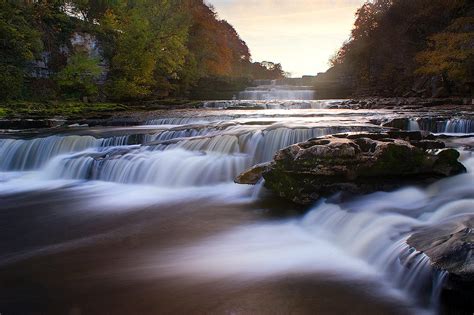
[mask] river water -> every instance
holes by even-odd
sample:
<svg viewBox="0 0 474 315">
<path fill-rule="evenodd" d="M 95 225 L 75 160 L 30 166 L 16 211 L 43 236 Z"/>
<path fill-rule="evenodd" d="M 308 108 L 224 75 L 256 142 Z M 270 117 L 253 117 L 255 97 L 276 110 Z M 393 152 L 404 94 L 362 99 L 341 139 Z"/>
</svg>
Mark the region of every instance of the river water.
<svg viewBox="0 0 474 315">
<path fill-rule="evenodd" d="M 162 113 L 141 126 L 92 128 L 77 127 L 51 132 L 5 132 L 0 141 L 0 314 L 358 314 L 435 314 L 440 311 L 439 296 L 445 274 L 431 268 L 426 257 L 407 248 L 404 242 L 413 229 L 474 211 L 474 156 L 469 147 L 474 146 L 474 137 L 462 137 L 471 131 L 473 121 L 450 117 L 451 113 L 428 113 L 438 118 L 431 124 L 426 114 L 381 110 L 325 109 L 331 102 L 308 101 L 280 103 L 268 107 L 269 102 L 238 103 L 250 109 L 228 109 L 229 102 L 210 103 L 207 109 L 193 111 L 179 110 Z M 348 199 L 329 198 L 304 209 L 277 198 L 260 185 L 250 186 L 233 184 L 233 178 L 248 167 L 269 160 L 278 149 L 321 135 L 352 131 L 383 131 L 382 122 L 401 116 L 408 117 L 406 129 L 437 128 L 431 131 L 450 133 L 448 144 L 459 149 L 468 173 L 437 182 L 428 187 L 405 187 L 393 192 L 380 192 Z"/>
</svg>

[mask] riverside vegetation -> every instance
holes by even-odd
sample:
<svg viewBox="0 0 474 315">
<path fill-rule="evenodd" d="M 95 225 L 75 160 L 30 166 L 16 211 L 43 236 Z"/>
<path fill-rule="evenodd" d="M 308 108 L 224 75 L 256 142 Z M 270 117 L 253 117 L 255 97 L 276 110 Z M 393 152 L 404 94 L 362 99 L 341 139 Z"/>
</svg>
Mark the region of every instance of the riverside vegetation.
<svg viewBox="0 0 474 315">
<path fill-rule="evenodd" d="M 107 110 L 112 111 L 124 109 L 124 104 L 150 104 L 150 100 L 159 101 L 166 99 L 168 103 L 184 103 L 188 100 L 229 99 L 257 79 L 283 79 L 286 74 L 279 63 L 267 62 L 253 62 L 249 48 L 236 31 L 227 21 L 219 19 L 213 8 L 201 0 L 140 0 L 134 1 L 112 0 L 56 0 L 52 1 L 0 1 L 0 117 L 50 115 L 66 115 L 71 111 L 80 115 Z M 440 0 L 376 0 L 365 2 L 356 13 L 356 20 L 350 37 L 330 61 L 332 68 L 315 80 L 318 97 L 338 97 L 353 95 L 421 97 L 472 96 L 474 72 L 474 10 L 472 2 L 467 0 L 444 1 Z M 77 104 L 71 110 L 71 103 Z"/>
<path fill-rule="evenodd" d="M 252 62 L 249 48 L 230 24 L 218 18 L 216 12 L 202 0 L 178 0 L 98 1 L 78 0 L 68 1 L 56 0 L 52 1 L 0 1 L 0 116 L 20 113 L 35 103 L 37 108 L 43 108 L 46 113 L 61 114 L 70 110 L 70 103 L 58 102 L 66 100 L 94 103 L 105 101 L 119 103 L 168 98 L 229 98 L 236 91 L 242 90 L 254 79 L 276 79 L 284 76 L 281 65 L 268 62 Z M 95 105 L 93 107 L 121 108 L 122 106 Z M 81 112 L 89 111 L 83 106 L 75 106 L 74 112 L 79 107 Z M 44 100 L 56 102 L 39 104 Z"/>
<path fill-rule="evenodd" d="M 356 20 L 350 37 L 330 60 L 332 67 L 327 73 L 322 75 L 318 86 L 325 87 L 322 82 L 336 80 L 339 86 L 339 91 L 345 90 L 357 95 L 398 96 L 440 97 L 453 96 L 474 96 L 474 2 L 467 0 L 375 0 L 365 2 L 356 13 Z"/>
</svg>

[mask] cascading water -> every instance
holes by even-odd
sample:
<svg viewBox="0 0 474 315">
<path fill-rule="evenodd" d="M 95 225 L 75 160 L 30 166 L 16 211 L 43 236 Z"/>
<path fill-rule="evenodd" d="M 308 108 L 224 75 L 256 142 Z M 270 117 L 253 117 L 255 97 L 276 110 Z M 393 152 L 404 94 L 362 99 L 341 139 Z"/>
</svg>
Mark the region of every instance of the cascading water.
<svg viewBox="0 0 474 315">
<path fill-rule="evenodd" d="M 255 87 L 250 87 L 243 91 L 238 94 L 238 100 L 264 100 L 268 101 L 275 100 L 315 100 L 315 92 L 312 87 L 302 86 L 276 85 L 274 80 L 271 85 L 262 85 Z"/>
<path fill-rule="evenodd" d="M 435 133 L 463 133 L 467 134 L 470 133 L 474 133 L 474 119 L 462 118 L 441 119 L 423 118 L 417 119 L 410 119 L 409 122 L 408 130 L 416 131 L 417 130 L 422 130 L 429 131 Z"/>
<path fill-rule="evenodd" d="M 210 287 L 233 294 L 237 287 L 247 288 L 288 277 L 305 277 L 340 283 L 369 283 L 374 287 L 363 294 L 391 303 L 407 305 L 399 314 L 435 313 L 446 273 L 432 268 L 426 256 L 408 247 L 405 242 L 412 230 L 456 216 L 474 213 L 474 157 L 470 151 L 463 152 L 462 159 L 469 173 L 440 181 L 426 188 L 408 187 L 389 193 L 381 192 L 344 201 L 335 198 L 321 201 L 303 216 L 294 218 L 266 217 L 265 213 L 276 211 L 281 207 L 260 184 L 255 187 L 233 184 L 234 177 L 252 165 L 270 160 L 278 149 L 322 135 L 352 131 L 381 131 L 383 127 L 370 123 L 395 113 L 387 112 L 310 109 L 293 111 L 279 110 L 225 112 L 204 110 L 202 115 L 178 116 L 151 120 L 147 125 L 120 130 L 103 129 L 88 133 L 47 136 L 25 139 L 12 138 L 0 139 L 0 218 L 10 225 L 0 231 L 0 273 L 7 278 L 10 268 L 20 268 L 16 274 L 37 272 L 21 269 L 26 259 L 47 260 L 52 256 L 72 270 L 84 265 L 97 271 L 86 274 L 95 284 L 103 281 L 98 275 L 121 279 L 159 283 L 162 291 L 150 299 L 156 304 L 156 296 L 169 293 L 171 297 L 159 307 L 170 304 L 176 307 L 183 303 L 173 302 L 173 296 L 183 294 L 184 288 L 195 288 L 198 284 L 201 291 L 209 290 L 211 303 L 215 294 Z M 467 123 L 450 124 L 453 130 L 470 130 Z M 90 257 L 101 257 L 99 264 L 89 264 Z M 174 308 L 169 313 L 185 313 L 191 311 Z M 65 279 L 76 279 L 74 274 L 64 274 Z M 17 240 L 13 246 L 5 241 L 13 238 Z M 68 259 L 69 252 L 76 253 L 75 259 Z M 470 138 L 463 138 L 466 145 L 472 145 Z M 82 258 L 81 251 L 92 251 Z M 45 234 L 37 226 L 48 228 Z M 106 296 L 107 289 L 96 296 Z M 146 235 L 144 242 L 138 235 Z M 38 274 L 27 276 L 33 280 Z M 338 300 L 338 296 L 324 297 Z"/>
</svg>

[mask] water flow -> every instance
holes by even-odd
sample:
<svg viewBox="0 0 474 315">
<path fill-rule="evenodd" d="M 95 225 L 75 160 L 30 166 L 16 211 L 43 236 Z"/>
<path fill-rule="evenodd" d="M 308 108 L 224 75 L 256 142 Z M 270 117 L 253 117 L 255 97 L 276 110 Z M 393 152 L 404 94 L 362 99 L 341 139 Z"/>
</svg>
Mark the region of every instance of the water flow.
<svg viewBox="0 0 474 315">
<path fill-rule="evenodd" d="M 53 136 L 51 137 L 34 139 L 30 140 L 0 139 L 0 155 L 2 158 L 0 162 L 0 170 L 21 170 L 36 169 L 42 166 L 53 157 L 64 153 L 77 152 L 93 147 L 102 147 L 103 141 L 90 136 Z"/>
<path fill-rule="evenodd" d="M 192 121 L 191 125 L 173 125 L 155 130 L 151 128 L 148 134 L 133 134 L 104 138 L 95 138 L 91 136 L 53 136 L 28 140 L 6 139 L 0 140 L 0 152 L 2 156 L 0 163 L 0 171 L 11 171 L 41 170 L 36 178 L 59 179 L 102 180 L 123 183 L 163 186 L 202 186 L 215 184 L 221 182 L 232 182 L 237 175 L 252 165 L 271 160 L 276 151 L 289 145 L 316 137 L 339 132 L 366 130 L 365 126 L 327 127 L 302 127 L 298 124 L 286 126 L 278 123 L 264 124 L 242 124 L 234 122 L 222 123 L 207 123 L 207 125 L 195 125 L 193 120 L 170 120 L 162 120 L 165 124 L 169 122 L 185 124 Z"/>
<path fill-rule="evenodd" d="M 178 247 L 153 257 L 151 268 L 162 276 L 185 276 L 190 279 L 206 278 L 243 279 L 264 279 L 291 274 L 337 275 L 341 279 L 363 278 L 380 283 L 384 294 L 401 296 L 406 300 L 430 310 L 435 309 L 446 273 L 431 268 L 428 257 L 408 247 L 405 241 L 414 229 L 461 215 L 472 214 L 474 207 L 474 158 L 470 152 L 463 152 L 463 160 L 470 173 L 440 181 L 424 189 L 409 187 L 390 193 L 380 192 L 342 202 L 323 201 L 313 207 L 304 217 L 276 222 L 260 222 L 253 225 L 240 226 L 196 243 Z M 362 124 L 361 119 L 342 111 L 337 118 L 337 123 L 321 124 L 325 117 L 289 118 L 274 114 L 271 119 L 257 118 L 248 121 L 217 118 L 213 116 L 154 120 L 148 132 L 135 138 L 133 132 L 119 137 L 65 136 L 59 135 L 28 140 L 8 139 L 0 140 L 0 194 L 7 194 L 9 189 L 27 186 L 33 191 L 47 188 L 54 189 L 65 180 L 91 181 L 103 189 L 87 197 L 103 207 L 120 207 L 134 199 L 154 200 L 155 193 L 168 200 L 187 200 L 192 209 L 195 197 L 218 195 L 230 203 L 238 202 L 231 197 L 241 186 L 232 184 L 234 177 L 251 165 L 270 160 L 277 149 L 318 136 L 346 131 L 358 131 L 376 128 Z M 246 202 L 257 202 L 269 195 L 260 182 L 249 194 Z M 443 127 L 466 130 L 471 128 L 469 123 L 450 123 Z M 121 183 L 109 191 L 105 182 Z M 414 129 L 419 122 L 412 121 L 409 125 Z M 136 259 L 133 264 L 147 263 Z M 149 193 L 150 187 L 157 190 Z"/>
<path fill-rule="evenodd" d="M 422 308 L 416 314 L 435 312 L 439 303 L 439 298 L 447 273 L 432 268 L 428 257 L 408 246 L 405 241 L 414 229 L 433 224 L 437 224 L 453 217 L 473 214 L 474 187 L 468 184 L 474 182 L 473 172 L 438 182 L 425 189 L 415 188 L 406 188 L 390 193 L 377 193 L 357 198 L 345 203 L 320 202 L 301 219 L 284 220 L 276 223 L 262 223 L 242 227 L 211 237 L 192 246 L 178 249 L 164 257 L 155 257 L 151 263 L 155 271 L 189 277 L 197 280 L 231 278 L 237 281 L 244 279 L 266 279 L 291 274 L 311 274 L 318 277 L 325 275 L 347 279 L 371 279 L 381 284 L 378 295 L 398 296 Z M 255 196 L 262 196 L 261 186 L 257 186 Z M 465 161 L 468 165 L 474 164 L 474 156 Z"/>
<path fill-rule="evenodd" d="M 262 85 L 255 87 L 250 87 L 243 91 L 238 94 L 238 99 L 243 100 L 265 100 L 269 101 L 274 100 L 313 100 L 315 97 L 315 92 L 312 87 L 304 86 L 300 86 L 278 85 L 274 82 L 270 85 Z"/>
<path fill-rule="evenodd" d="M 422 130 L 429 131 L 435 133 L 463 133 L 465 134 L 474 133 L 474 119 L 460 118 L 445 119 L 427 118 L 422 118 L 418 119 L 409 119 L 408 129 L 412 131 Z"/>
</svg>

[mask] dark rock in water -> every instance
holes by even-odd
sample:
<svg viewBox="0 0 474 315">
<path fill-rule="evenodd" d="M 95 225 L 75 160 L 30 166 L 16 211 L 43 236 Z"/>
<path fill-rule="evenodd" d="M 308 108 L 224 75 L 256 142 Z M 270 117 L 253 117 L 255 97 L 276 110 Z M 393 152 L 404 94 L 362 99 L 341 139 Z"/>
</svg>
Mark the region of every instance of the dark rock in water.
<svg viewBox="0 0 474 315">
<path fill-rule="evenodd" d="M 402 130 L 407 130 L 409 127 L 409 119 L 407 118 L 394 118 L 389 121 L 382 124 L 383 125 L 381 126 L 394 128 Z"/>
<path fill-rule="evenodd" d="M 260 172 L 265 180 L 265 186 L 283 197 L 300 204 L 308 204 L 322 197 L 332 195 L 337 192 L 366 193 L 391 190 L 407 184 L 427 184 L 441 178 L 461 173 L 466 171 L 463 165 L 457 161 L 459 154 L 456 150 L 446 149 L 437 154 L 425 149 L 444 146 L 439 141 L 431 140 L 427 134 L 419 132 L 397 132 L 386 133 L 361 133 L 339 134 L 312 139 L 308 141 L 290 146 L 277 152 L 272 162 L 264 167 L 257 167 L 241 174 L 235 181 L 241 183 L 254 183 Z"/>
<path fill-rule="evenodd" d="M 451 275 L 462 281 L 474 282 L 474 215 L 459 216 L 436 225 L 424 228 L 414 234 L 407 240 L 407 244 L 412 247 L 428 256 L 433 266 L 446 271 Z"/>
<path fill-rule="evenodd" d="M 0 129 L 10 129 L 19 130 L 26 129 L 47 128 L 51 128 L 58 127 L 64 125 L 65 120 L 46 119 L 13 119 L 9 120 L 0 120 Z"/>
<path fill-rule="evenodd" d="M 239 184 L 242 184 L 253 185 L 257 184 L 262 177 L 263 171 L 264 173 L 267 169 L 270 163 L 263 163 L 254 166 L 242 173 L 238 176 L 235 178 L 235 182 Z"/>
</svg>

